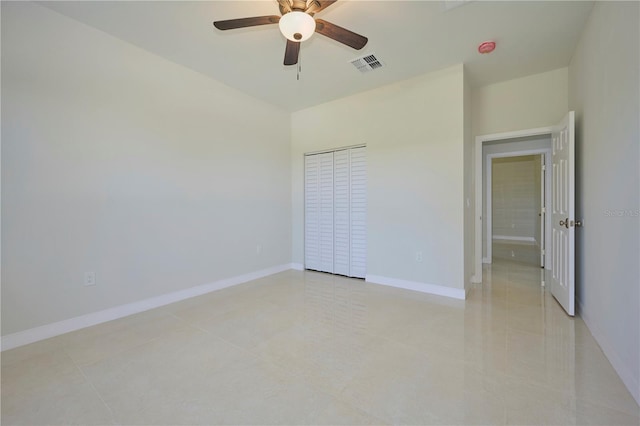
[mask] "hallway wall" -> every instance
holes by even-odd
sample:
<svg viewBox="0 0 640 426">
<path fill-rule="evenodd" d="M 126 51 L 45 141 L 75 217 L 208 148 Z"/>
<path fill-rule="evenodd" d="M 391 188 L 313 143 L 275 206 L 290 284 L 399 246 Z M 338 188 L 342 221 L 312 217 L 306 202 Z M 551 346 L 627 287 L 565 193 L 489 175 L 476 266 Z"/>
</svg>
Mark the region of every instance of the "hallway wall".
<svg viewBox="0 0 640 426">
<path fill-rule="evenodd" d="M 492 203 L 493 239 L 505 237 L 519 241 L 534 242 L 536 238 L 536 223 L 539 215 L 536 207 L 539 203 L 539 193 L 536 193 L 536 181 L 537 173 L 535 160 L 536 156 L 530 155 L 526 156 L 497 158 L 493 159 L 492 172 Z"/>
</svg>

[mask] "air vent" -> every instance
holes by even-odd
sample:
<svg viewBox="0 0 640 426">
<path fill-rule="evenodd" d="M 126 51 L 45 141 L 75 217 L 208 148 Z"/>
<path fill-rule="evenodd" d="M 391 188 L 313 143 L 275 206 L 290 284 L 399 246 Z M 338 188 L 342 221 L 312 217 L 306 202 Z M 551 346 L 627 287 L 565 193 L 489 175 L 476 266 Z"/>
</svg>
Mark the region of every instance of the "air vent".
<svg viewBox="0 0 640 426">
<path fill-rule="evenodd" d="M 373 54 L 368 55 L 363 57 L 357 58 L 351 61 L 350 61 L 360 72 L 365 73 L 373 70 L 378 69 L 383 67 L 383 63 Z"/>
</svg>

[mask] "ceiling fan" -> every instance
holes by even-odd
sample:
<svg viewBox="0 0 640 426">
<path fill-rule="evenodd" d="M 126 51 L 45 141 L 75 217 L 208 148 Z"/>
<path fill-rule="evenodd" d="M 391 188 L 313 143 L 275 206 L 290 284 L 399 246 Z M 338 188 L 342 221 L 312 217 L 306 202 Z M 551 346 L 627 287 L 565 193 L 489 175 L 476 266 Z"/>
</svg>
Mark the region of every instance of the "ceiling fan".
<svg viewBox="0 0 640 426">
<path fill-rule="evenodd" d="M 226 30 L 272 24 L 278 24 L 282 33 L 287 39 L 284 61 L 284 65 L 297 65 L 301 42 L 306 40 L 315 32 L 330 38 L 357 50 L 362 49 L 368 42 L 368 38 L 321 19 L 314 19 L 314 15 L 332 4 L 337 0 L 278 0 L 281 16 L 274 15 L 217 21 L 213 23 L 218 30 Z"/>
</svg>

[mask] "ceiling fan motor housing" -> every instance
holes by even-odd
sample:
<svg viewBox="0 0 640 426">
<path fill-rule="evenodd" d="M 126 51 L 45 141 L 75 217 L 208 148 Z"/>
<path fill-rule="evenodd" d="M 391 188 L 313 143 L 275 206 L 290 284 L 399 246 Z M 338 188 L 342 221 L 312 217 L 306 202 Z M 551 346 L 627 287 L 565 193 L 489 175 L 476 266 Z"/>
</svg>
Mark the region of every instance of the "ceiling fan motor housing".
<svg viewBox="0 0 640 426">
<path fill-rule="evenodd" d="M 282 16 L 279 22 L 279 26 L 282 33 L 288 40 L 299 42 L 306 40 L 312 36 L 316 29 L 316 24 L 315 19 L 308 14 L 302 11 L 295 10 Z"/>
<path fill-rule="evenodd" d="M 306 2 L 306 0 L 293 0 L 292 9 L 295 10 L 301 11 L 305 11 L 306 7 L 307 7 Z"/>
</svg>

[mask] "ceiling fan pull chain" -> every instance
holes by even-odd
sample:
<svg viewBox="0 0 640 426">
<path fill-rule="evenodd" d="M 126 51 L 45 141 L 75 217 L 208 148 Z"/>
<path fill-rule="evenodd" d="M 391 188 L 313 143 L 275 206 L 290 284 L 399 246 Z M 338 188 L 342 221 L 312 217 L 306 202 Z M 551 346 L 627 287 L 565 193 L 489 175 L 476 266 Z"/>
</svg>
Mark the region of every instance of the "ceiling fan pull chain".
<svg viewBox="0 0 640 426">
<path fill-rule="evenodd" d="M 298 82 L 300 80 L 301 66 L 301 62 L 299 59 L 297 70 L 297 78 Z"/>
</svg>

